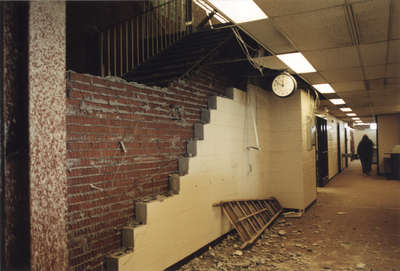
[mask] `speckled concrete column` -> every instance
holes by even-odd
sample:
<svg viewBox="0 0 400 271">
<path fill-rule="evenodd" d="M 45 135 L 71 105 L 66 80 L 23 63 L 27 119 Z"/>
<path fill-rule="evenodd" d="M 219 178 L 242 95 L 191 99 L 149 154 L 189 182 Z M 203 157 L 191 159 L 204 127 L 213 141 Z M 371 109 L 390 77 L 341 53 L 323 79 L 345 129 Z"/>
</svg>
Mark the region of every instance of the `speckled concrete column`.
<svg viewBox="0 0 400 271">
<path fill-rule="evenodd" d="M 65 95 L 65 38 L 65 2 L 31 1 L 29 13 L 29 129 L 30 159 L 30 195 L 31 217 L 31 270 L 67 270 L 67 258 L 66 218 L 67 206 L 66 197 L 67 193 L 66 172 L 66 133 L 65 112 L 66 108 Z"/>
</svg>

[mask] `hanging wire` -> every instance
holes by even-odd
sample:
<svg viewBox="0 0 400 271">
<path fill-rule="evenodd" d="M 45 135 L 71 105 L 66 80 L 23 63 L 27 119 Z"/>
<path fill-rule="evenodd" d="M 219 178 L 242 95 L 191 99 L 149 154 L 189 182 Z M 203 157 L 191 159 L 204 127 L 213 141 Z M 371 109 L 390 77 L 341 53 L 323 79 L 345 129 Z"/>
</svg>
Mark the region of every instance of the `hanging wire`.
<svg viewBox="0 0 400 271">
<path fill-rule="evenodd" d="M 255 52 L 256 51 L 258 51 L 258 49 L 253 48 L 244 41 L 239 32 L 236 28 L 232 28 L 232 30 L 238 43 L 241 48 L 243 52 L 246 56 L 249 62 L 253 67 L 259 71 L 262 76 L 263 74 L 263 66 L 256 62 L 249 52 L 249 48 L 250 49 Z"/>
</svg>

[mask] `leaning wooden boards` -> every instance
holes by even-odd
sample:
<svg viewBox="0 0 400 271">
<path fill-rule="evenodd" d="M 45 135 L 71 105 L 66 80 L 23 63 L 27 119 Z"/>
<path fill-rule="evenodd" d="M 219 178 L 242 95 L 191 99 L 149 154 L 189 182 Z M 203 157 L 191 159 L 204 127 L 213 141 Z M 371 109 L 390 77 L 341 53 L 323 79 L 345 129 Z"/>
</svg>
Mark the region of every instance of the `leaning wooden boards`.
<svg viewBox="0 0 400 271">
<path fill-rule="evenodd" d="M 238 233 L 243 242 L 241 249 L 242 249 L 254 242 L 257 238 L 279 215 L 282 211 L 282 208 L 279 202 L 275 198 L 271 197 L 271 198 L 259 200 L 245 200 L 223 201 L 212 206 L 220 206 Z"/>
</svg>

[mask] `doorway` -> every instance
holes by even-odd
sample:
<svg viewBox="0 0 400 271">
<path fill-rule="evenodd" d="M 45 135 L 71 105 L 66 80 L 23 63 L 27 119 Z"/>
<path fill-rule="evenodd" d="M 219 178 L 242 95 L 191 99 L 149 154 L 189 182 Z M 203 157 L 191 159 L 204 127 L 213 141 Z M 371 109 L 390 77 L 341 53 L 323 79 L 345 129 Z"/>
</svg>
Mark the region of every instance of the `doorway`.
<svg viewBox="0 0 400 271">
<path fill-rule="evenodd" d="M 317 185 L 321 187 L 325 185 L 329 182 L 328 173 L 328 148 L 327 125 L 327 120 L 316 116 L 317 124 L 316 122 L 317 138 L 318 143 L 317 146 L 316 165 Z"/>
<path fill-rule="evenodd" d="M 348 137 L 347 132 L 348 134 L 348 129 L 346 128 L 344 128 L 344 132 L 345 144 L 345 167 L 348 168 Z"/>
<path fill-rule="evenodd" d="M 337 155 L 338 163 L 338 172 L 339 174 L 342 170 L 341 155 L 341 147 L 340 140 L 341 142 L 340 133 L 340 125 L 341 124 L 337 123 L 337 148 L 338 148 L 337 152 L 338 156 Z"/>
</svg>

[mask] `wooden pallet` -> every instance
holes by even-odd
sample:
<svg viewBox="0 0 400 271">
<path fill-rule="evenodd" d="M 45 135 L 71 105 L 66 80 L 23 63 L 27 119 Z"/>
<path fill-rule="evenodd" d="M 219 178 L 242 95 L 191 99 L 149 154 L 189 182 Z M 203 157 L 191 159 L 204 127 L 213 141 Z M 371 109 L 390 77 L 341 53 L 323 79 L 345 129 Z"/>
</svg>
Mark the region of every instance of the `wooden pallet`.
<svg viewBox="0 0 400 271">
<path fill-rule="evenodd" d="M 240 248 L 242 249 L 253 243 L 275 219 L 279 216 L 283 209 L 277 199 L 270 197 L 272 198 L 257 200 L 245 200 L 223 201 L 213 205 L 214 206 L 220 206 L 232 225 L 236 230 L 243 242 Z"/>
</svg>

